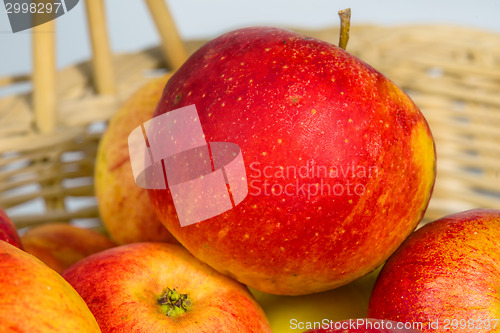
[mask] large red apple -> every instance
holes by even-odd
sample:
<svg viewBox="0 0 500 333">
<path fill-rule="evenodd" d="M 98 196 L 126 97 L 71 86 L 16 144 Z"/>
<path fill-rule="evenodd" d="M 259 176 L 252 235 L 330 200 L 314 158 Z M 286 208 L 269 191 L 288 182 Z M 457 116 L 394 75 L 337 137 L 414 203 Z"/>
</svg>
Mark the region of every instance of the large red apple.
<svg viewBox="0 0 500 333">
<path fill-rule="evenodd" d="M 313 322 L 301 323 L 303 324 L 312 326 L 314 325 L 322 327 L 322 328 L 307 331 L 307 333 L 416 333 L 423 332 L 417 328 L 421 325 L 418 323 L 405 323 L 386 320 L 368 319 L 359 318 L 361 319 L 353 319 L 336 322 L 325 320 L 322 322 Z"/>
<path fill-rule="evenodd" d="M 433 139 L 425 119 L 417 107 L 404 92 L 375 69 L 334 45 L 287 30 L 267 27 L 255 27 L 232 31 L 209 42 L 192 55 L 168 82 L 154 116 L 194 104 L 207 142 L 232 142 L 240 147 L 246 170 L 248 196 L 234 208 L 207 220 L 183 227 L 175 217 L 175 208 L 169 189 L 150 189 L 149 193 L 157 214 L 168 229 L 192 254 L 216 269 L 256 289 L 269 293 L 295 295 L 324 291 L 347 283 L 370 272 L 387 259 L 415 228 L 426 210 L 435 178 L 435 155 Z M 148 132 L 149 146 L 158 147 L 178 138 L 165 137 L 166 128 L 152 126 Z"/>
<path fill-rule="evenodd" d="M 487 209 L 468 211 L 447 216 L 424 226 L 411 235 L 391 257 L 384 266 L 376 282 L 369 304 L 369 317 L 424 323 L 424 332 L 500 332 L 500 211 Z"/>
<path fill-rule="evenodd" d="M 9 243 L 21 249 L 23 249 L 17 230 L 15 226 L 10 219 L 3 209 L 0 206 L 0 239 Z"/>
<path fill-rule="evenodd" d="M 246 287 L 214 270 L 194 257 L 179 245 L 164 243 L 133 243 L 104 251 L 85 258 L 66 270 L 63 275 L 84 299 L 95 316 L 103 333 L 111 332 L 115 333 L 144 332 L 150 333 L 163 332 L 272 332 L 264 313 Z"/>
<path fill-rule="evenodd" d="M 0 241 L 0 332 L 11 333 L 26 332 L 49 333 L 96 333 L 100 332 L 97 322 L 82 298 L 78 294 L 59 274 L 31 255 L 5 242 Z"/>
</svg>

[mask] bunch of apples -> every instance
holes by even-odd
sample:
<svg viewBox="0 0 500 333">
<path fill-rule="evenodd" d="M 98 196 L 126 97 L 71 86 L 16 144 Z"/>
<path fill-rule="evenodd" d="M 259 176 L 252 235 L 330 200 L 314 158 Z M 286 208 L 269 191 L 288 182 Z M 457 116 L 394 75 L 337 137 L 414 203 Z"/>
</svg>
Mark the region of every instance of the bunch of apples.
<svg viewBox="0 0 500 333">
<path fill-rule="evenodd" d="M 111 238 L 62 223 L 33 228 L 20 238 L 5 213 L 0 218 L 0 269 L 0 332 L 283 332 L 292 331 L 337 332 L 500 331 L 500 211 L 475 210 L 444 217 L 415 231 L 425 212 L 432 193 L 436 169 L 435 145 L 426 119 L 409 97 L 381 73 L 337 46 L 284 29 L 268 27 L 256 27 L 234 30 L 209 42 L 194 53 L 175 73 L 155 79 L 136 92 L 113 118 L 100 143 L 96 164 L 95 184 L 101 217 Z M 229 185 L 228 194 L 233 203 L 232 208 L 210 218 L 183 227 L 180 223 L 170 189 L 143 189 L 135 184 L 127 138 L 134 129 L 156 117 L 195 104 L 206 142 L 232 142 L 240 147 L 249 193 L 236 205 Z M 148 147 L 167 145 L 173 138 L 164 138 L 164 127 L 147 133 Z M 347 319 L 370 317 L 357 326 Z M 190 189 L 205 194 L 196 184 Z M 363 291 L 358 298 L 352 288 Z M 415 323 L 411 328 L 397 323 Z"/>
</svg>

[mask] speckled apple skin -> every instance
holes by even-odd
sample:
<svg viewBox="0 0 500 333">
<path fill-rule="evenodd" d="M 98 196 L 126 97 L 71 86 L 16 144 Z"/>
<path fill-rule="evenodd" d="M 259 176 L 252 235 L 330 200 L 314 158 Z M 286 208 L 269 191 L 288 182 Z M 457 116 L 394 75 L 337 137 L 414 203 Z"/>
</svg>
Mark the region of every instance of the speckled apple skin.
<svg viewBox="0 0 500 333">
<path fill-rule="evenodd" d="M 246 287 L 230 278 L 218 273 L 207 265 L 199 261 L 179 245 L 164 243 L 135 243 L 107 250 L 88 257 L 75 264 L 63 273 L 64 278 L 76 289 L 86 302 L 96 318 L 103 333 L 158 333 L 163 332 L 190 333 L 234 332 L 250 333 L 255 332 L 270 333 L 271 329 L 264 313 Z M 168 288 L 174 289 L 181 294 L 187 294 L 192 304 L 192 309 L 176 317 L 168 317 L 160 308 L 158 300 Z"/>
<path fill-rule="evenodd" d="M 376 318 L 427 323 L 424 327 L 424 332 L 500 332 L 500 322 L 494 320 L 500 318 L 500 210 L 486 209 L 476 209 L 447 216 L 426 225 L 413 233 L 389 259 L 382 270 L 375 285 L 369 304 L 369 316 Z M 472 322 L 471 327 L 453 328 L 451 320 Z M 439 322 L 439 326 L 429 327 L 430 322 Z M 490 328 L 485 328 L 489 320 Z"/>
<path fill-rule="evenodd" d="M 8 216 L 2 208 L 0 208 L 0 239 L 9 243 L 23 250 L 23 247 L 19 236 L 15 226 Z"/>
<path fill-rule="evenodd" d="M 173 235 L 195 256 L 216 269 L 256 289 L 273 294 L 297 295 L 323 291 L 343 285 L 370 272 L 387 259 L 415 228 L 425 212 L 435 180 L 435 154 L 433 138 L 422 113 L 405 93 L 376 70 L 338 47 L 288 30 L 266 27 L 253 27 L 230 32 L 209 42 L 191 56 L 169 81 L 154 116 L 195 103 L 207 142 L 227 141 L 238 144 L 242 152 L 250 192 L 245 200 L 229 211 L 199 223 L 184 227 L 179 225 L 169 190 L 149 190 L 150 197 L 159 217 Z M 311 172 L 281 177 L 275 174 L 280 168 L 298 171 L 300 167 L 310 168 Z M 150 144 L 161 144 L 162 132 L 160 127 L 151 139 Z M 302 184 L 323 186 L 320 194 L 314 195 L 314 187 L 305 192 Z M 349 183 L 359 184 L 358 195 L 348 194 Z M 313 173 L 314 166 L 328 168 L 328 176 Z M 284 190 L 288 184 L 287 194 L 275 195 L 270 187 Z M 348 173 L 351 167 L 358 171 L 365 170 L 365 175 Z M 268 179 L 264 174 L 266 166 L 275 175 Z"/>
<path fill-rule="evenodd" d="M 95 319 L 84 301 L 78 294 L 60 275 L 33 256 L 5 242 L 0 241 L 0 332 L 9 333 L 27 332 L 40 333 L 97 333 L 101 332 Z"/>
</svg>

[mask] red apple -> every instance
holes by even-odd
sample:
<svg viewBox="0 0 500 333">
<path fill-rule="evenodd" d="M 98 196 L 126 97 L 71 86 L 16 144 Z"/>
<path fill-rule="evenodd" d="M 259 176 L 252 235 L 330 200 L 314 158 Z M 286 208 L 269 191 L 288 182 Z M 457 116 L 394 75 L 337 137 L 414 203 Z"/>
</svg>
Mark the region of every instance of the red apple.
<svg viewBox="0 0 500 333">
<path fill-rule="evenodd" d="M 315 324 L 322 327 L 322 328 L 307 331 L 307 333 L 416 333 L 421 332 L 418 328 L 418 323 L 405 323 L 386 320 L 368 319 L 351 319 L 338 322 L 327 321 Z M 316 325 L 313 323 L 307 323 L 311 325 Z"/>
<path fill-rule="evenodd" d="M 193 255 L 216 269 L 256 289 L 269 293 L 295 295 L 324 291 L 343 285 L 370 272 L 386 260 L 415 228 L 426 210 L 435 178 L 435 155 L 433 138 L 425 119 L 411 99 L 392 82 L 370 66 L 336 46 L 289 30 L 266 27 L 253 27 L 233 31 L 212 40 L 196 51 L 168 82 L 154 116 L 194 104 L 207 142 L 232 142 L 240 147 L 245 166 L 249 195 L 233 209 L 201 222 L 181 228 L 169 189 L 150 189 L 149 194 L 157 214 L 168 229 Z M 165 128 L 152 126 L 148 133 L 149 145 L 155 147 L 166 145 Z"/>
<path fill-rule="evenodd" d="M 0 242 L 0 332 L 12 333 L 16 332 L 61 333 L 96 333 L 100 332 L 97 322 L 83 300 L 78 294 L 59 274 L 31 255 L 5 242 Z"/>
<path fill-rule="evenodd" d="M 135 243 L 110 249 L 88 257 L 75 264 L 62 274 L 82 296 L 97 319 L 102 332 L 149 332 L 271 332 L 269 325 L 264 313 L 246 287 L 227 277 L 218 273 L 207 265 L 199 261 L 179 245 L 164 243 Z"/>
<path fill-rule="evenodd" d="M 370 300 L 368 313 L 370 317 L 400 321 L 424 322 L 424 332 L 500 332 L 500 211 L 489 209 L 482 210 L 478 209 L 450 215 L 428 224 L 413 233 L 389 259 L 379 275 Z"/>
<path fill-rule="evenodd" d="M 21 249 L 23 249 L 17 230 L 15 226 L 2 208 L 0 206 L 0 239 L 9 243 Z"/>
<path fill-rule="evenodd" d="M 21 238 L 25 251 L 35 256 L 57 272 L 60 273 L 67 268 L 78 261 L 94 253 L 116 246 L 108 237 L 95 231 L 63 223 L 51 223 L 30 228 Z"/>
</svg>

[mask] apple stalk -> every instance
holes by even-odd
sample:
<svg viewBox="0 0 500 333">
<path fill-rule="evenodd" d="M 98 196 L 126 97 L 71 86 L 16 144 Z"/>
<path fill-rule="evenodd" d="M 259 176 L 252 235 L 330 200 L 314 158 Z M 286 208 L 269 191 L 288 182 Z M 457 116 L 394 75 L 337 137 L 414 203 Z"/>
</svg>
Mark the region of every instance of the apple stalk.
<svg viewBox="0 0 500 333">
<path fill-rule="evenodd" d="M 341 10 L 338 12 L 341 22 L 340 28 L 339 47 L 345 50 L 349 39 L 350 22 L 351 14 L 351 10 L 352 9 L 348 8 L 347 9 Z"/>
</svg>

